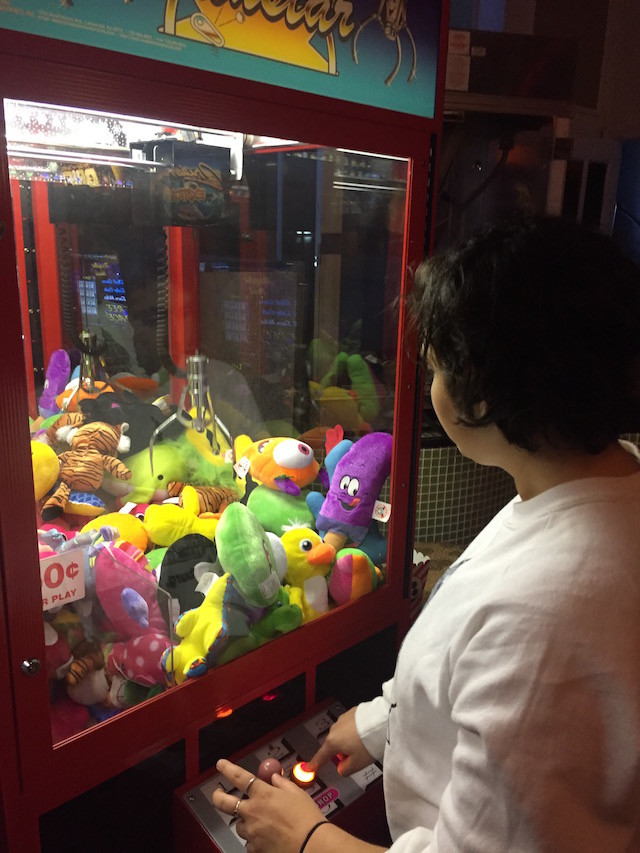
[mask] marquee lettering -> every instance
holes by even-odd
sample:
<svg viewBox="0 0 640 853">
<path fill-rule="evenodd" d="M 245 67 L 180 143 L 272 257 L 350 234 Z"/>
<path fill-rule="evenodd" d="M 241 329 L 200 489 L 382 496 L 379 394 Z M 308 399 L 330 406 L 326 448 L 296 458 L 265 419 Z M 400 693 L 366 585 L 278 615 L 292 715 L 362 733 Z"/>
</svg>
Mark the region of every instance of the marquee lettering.
<svg viewBox="0 0 640 853">
<path fill-rule="evenodd" d="M 185 181 L 189 181 L 211 187 L 216 190 L 222 191 L 222 185 L 220 173 L 207 164 L 202 162 L 196 167 L 177 166 L 170 169 L 166 176 L 171 178 L 176 177 Z"/>
<path fill-rule="evenodd" d="M 352 20 L 353 6 L 351 0 L 208 0 L 209 6 L 222 7 L 227 3 L 233 9 L 252 15 L 259 11 L 269 20 L 274 22 L 284 18 L 286 25 L 293 30 L 303 24 L 311 34 L 316 33 L 325 36 L 336 30 L 341 40 L 347 40 L 355 26 Z M 201 11 L 205 3 L 200 2 Z"/>
</svg>

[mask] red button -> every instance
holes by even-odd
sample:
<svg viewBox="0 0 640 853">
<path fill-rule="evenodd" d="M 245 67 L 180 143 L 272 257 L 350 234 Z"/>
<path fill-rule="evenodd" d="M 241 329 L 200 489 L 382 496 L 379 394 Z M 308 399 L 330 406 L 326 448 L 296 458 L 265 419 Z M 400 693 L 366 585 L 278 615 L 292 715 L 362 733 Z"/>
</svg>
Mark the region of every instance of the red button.
<svg viewBox="0 0 640 853">
<path fill-rule="evenodd" d="M 315 772 L 307 770 L 305 762 L 299 762 L 292 767 L 290 775 L 291 780 L 301 788 L 305 789 L 311 786 L 315 779 Z"/>
</svg>

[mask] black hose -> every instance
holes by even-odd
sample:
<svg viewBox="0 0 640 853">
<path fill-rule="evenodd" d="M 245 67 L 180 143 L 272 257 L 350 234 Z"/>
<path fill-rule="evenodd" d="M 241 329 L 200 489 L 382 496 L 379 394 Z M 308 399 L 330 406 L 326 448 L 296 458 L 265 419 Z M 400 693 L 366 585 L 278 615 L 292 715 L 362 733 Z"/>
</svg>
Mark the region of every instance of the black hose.
<svg viewBox="0 0 640 853">
<path fill-rule="evenodd" d="M 172 376 L 180 378 L 186 378 L 186 372 L 178 367 L 172 359 L 169 349 L 169 285 L 167 251 L 167 236 L 164 228 L 160 227 L 158 231 L 156 260 L 157 259 L 156 275 L 157 291 L 157 318 L 156 337 L 157 353 L 161 364 L 168 372 Z"/>
</svg>

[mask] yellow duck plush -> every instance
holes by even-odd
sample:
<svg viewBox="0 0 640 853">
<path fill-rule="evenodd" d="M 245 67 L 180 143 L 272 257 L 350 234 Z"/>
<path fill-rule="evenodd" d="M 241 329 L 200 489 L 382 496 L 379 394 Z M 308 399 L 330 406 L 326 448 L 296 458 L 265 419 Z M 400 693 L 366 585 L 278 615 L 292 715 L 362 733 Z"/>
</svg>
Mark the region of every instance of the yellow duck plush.
<svg viewBox="0 0 640 853">
<path fill-rule="evenodd" d="M 281 539 L 287 558 L 287 571 L 284 581 L 290 585 L 289 593 L 291 602 L 297 604 L 303 610 L 303 624 L 329 610 L 327 577 L 335 556 L 335 550 L 330 544 L 324 543 L 315 531 L 305 526 L 286 530 Z"/>
</svg>

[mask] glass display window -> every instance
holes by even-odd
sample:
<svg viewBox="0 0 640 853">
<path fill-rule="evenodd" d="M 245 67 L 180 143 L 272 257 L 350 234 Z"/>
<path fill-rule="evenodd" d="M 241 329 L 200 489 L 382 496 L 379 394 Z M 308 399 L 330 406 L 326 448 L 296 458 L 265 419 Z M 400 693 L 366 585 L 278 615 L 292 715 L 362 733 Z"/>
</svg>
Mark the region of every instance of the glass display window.
<svg viewBox="0 0 640 853">
<path fill-rule="evenodd" d="M 398 328 L 397 306 L 403 274 L 409 162 L 402 158 L 299 141 L 183 125 L 164 115 L 156 120 L 5 99 L 4 105 L 29 397 L 29 413 L 54 743 L 247 653 L 380 587 L 385 581 Z"/>
</svg>

